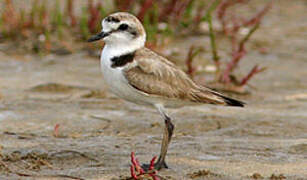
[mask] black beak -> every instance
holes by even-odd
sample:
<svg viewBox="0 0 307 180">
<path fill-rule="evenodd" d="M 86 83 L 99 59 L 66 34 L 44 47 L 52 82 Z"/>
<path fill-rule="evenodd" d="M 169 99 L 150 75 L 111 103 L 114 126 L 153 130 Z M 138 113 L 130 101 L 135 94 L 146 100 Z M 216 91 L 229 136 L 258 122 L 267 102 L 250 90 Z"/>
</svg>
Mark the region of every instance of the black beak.
<svg viewBox="0 0 307 180">
<path fill-rule="evenodd" d="M 100 33 L 93 36 L 88 39 L 87 41 L 90 42 L 98 41 L 98 40 L 102 39 L 107 36 L 111 34 L 108 32 L 100 32 Z"/>
</svg>

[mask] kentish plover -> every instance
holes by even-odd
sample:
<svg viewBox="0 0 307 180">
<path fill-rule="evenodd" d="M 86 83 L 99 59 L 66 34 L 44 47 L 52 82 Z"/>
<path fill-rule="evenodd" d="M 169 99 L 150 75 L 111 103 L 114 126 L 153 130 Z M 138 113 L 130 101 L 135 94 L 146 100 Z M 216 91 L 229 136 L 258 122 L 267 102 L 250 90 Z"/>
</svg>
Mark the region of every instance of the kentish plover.
<svg viewBox="0 0 307 180">
<path fill-rule="evenodd" d="M 170 143 L 174 128 L 170 118 L 165 111 L 164 107 L 177 107 L 186 105 L 201 104 L 212 104 L 243 107 L 244 103 L 240 101 L 227 97 L 206 87 L 200 86 L 195 83 L 179 68 L 165 58 L 157 54 L 148 48 L 144 47 L 146 39 L 146 33 L 140 21 L 133 15 L 123 12 L 119 12 L 110 15 L 102 20 L 102 31 L 88 40 L 90 42 L 96 41 L 102 39 L 105 43 L 101 56 L 101 67 L 105 81 L 113 93 L 123 99 L 137 104 L 146 105 L 154 107 L 160 112 L 164 119 L 165 125 L 160 155 L 158 160 L 155 164 L 155 169 L 167 168 L 165 160 L 169 143 Z"/>
</svg>

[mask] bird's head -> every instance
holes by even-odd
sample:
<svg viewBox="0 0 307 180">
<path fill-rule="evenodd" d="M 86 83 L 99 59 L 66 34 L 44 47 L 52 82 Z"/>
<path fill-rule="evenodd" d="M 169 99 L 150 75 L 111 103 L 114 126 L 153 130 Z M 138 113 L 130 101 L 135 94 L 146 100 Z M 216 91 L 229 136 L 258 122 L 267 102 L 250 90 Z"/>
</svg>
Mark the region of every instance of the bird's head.
<svg viewBox="0 0 307 180">
<path fill-rule="evenodd" d="M 142 24 L 141 23 L 134 15 L 124 12 L 120 12 L 112 14 L 111 14 L 103 19 L 102 22 L 102 31 L 98 34 L 91 37 L 87 42 L 91 42 L 96 41 L 101 39 L 108 45 L 124 45 L 128 46 L 131 45 L 135 45 L 144 46 L 146 39 L 146 34 Z"/>
</svg>

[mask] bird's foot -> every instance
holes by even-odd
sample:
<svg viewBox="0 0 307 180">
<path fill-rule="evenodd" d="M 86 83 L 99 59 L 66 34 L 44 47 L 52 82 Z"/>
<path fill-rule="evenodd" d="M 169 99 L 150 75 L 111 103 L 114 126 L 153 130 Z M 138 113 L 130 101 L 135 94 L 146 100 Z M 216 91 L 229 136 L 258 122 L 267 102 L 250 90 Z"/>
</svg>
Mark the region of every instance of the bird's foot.
<svg viewBox="0 0 307 180">
<path fill-rule="evenodd" d="M 158 170 L 164 169 L 168 169 L 168 166 L 165 161 L 159 161 L 156 163 L 154 163 L 154 169 L 160 171 Z M 150 164 L 144 164 L 143 163 L 142 168 L 146 171 L 150 170 L 150 168 L 152 165 Z"/>
</svg>

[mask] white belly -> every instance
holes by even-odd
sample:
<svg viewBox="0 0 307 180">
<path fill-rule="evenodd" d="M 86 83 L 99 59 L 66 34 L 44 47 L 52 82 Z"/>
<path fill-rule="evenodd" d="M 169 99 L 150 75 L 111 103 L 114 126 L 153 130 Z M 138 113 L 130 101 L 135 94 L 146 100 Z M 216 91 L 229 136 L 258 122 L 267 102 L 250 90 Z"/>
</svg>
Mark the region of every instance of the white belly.
<svg viewBox="0 0 307 180">
<path fill-rule="evenodd" d="M 104 78 L 105 82 L 108 86 L 110 91 L 121 98 L 138 104 L 150 105 L 154 104 L 146 95 L 139 92 L 137 90 L 130 86 L 127 80 L 124 76 L 122 67 L 112 68 L 111 66 L 111 62 L 109 57 L 103 53 L 102 52 L 101 61 L 101 68 Z"/>
</svg>

